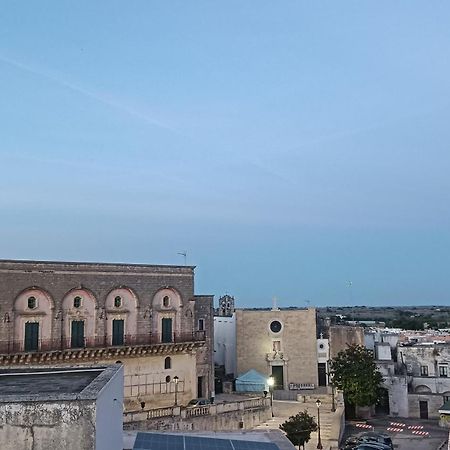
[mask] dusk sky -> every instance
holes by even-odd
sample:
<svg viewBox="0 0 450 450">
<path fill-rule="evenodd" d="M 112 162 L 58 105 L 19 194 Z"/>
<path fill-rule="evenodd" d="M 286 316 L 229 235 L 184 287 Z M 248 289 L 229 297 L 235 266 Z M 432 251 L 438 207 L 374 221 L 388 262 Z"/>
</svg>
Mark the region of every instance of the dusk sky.
<svg viewBox="0 0 450 450">
<path fill-rule="evenodd" d="M 238 306 L 270 306 L 275 295 L 280 306 L 450 304 L 450 3 L 441 1 L 184 1 L 2 1 L 0 19 L 0 257 L 4 259 L 70 260 L 162 264 L 184 264 L 180 252 L 187 251 L 187 264 L 196 266 L 196 293 L 235 296 Z"/>
</svg>

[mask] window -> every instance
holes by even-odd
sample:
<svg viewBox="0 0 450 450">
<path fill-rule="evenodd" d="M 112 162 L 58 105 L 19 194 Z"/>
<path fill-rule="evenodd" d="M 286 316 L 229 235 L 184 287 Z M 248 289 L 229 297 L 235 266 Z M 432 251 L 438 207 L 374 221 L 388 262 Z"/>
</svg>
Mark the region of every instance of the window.
<svg viewBox="0 0 450 450">
<path fill-rule="evenodd" d="M 274 352 L 278 352 L 281 351 L 281 341 L 273 341 L 273 350 Z"/>
<path fill-rule="evenodd" d="M 35 309 L 37 305 L 37 302 L 35 297 L 34 296 L 30 296 L 27 301 L 27 305 L 29 309 Z"/>
<path fill-rule="evenodd" d="M 198 320 L 198 330 L 200 331 L 204 331 L 205 327 L 204 326 L 204 319 L 202 318 Z"/>
<path fill-rule="evenodd" d="M 420 375 L 423 376 L 428 376 L 428 366 L 421 366 L 420 369 Z"/>
<path fill-rule="evenodd" d="M 449 401 L 450 399 L 450 395 L 446 395 L 444 394 L 443 398 L 443 402 L 445 403 Z"/>
<path fill-rule="evenodd" d="M 166 357 L 164 363 L 164 369 L 171 369 L 171 359 L 170 357 Z"/>
<path fill-rule="evenodd" d="M 80 296 L 76 296 L 73 301 L 73 304 L 74 308 L 80 308 L 81 306 L 81 300 L 82 300 Z"/>
<path fill-rule="evenodd" d="M 122 306 L 122 298 L 120 296 L 116 296 L 114 300 L 114 305 L 117 309 L 118 308 Z"/>
<path fill-rule="evenodd" d="M 170 376 L 166 376 L 166 380 L 165 378 L 166 383 L 169 383 L 171 381 L 171 377 Z"/>
<path fill-rule="evenodd" d="M 169 307 L 170 303 L 170 298 L 168 296 L 164 296 L 163 299 L 163 306 L 165 307 Z"/>
<path fill-rule="evenodd" d="M 448 377 L 448 367 L 446 366 L 439 366 L 439 377 Z"/>
<path fill-rule="evenodd" d="M 276 320 L 275 320 L 271 322 L 270 326 L 270 330 L 274 333 L 279 333 L 281 330 L 282 326 L 280 322 Z"/>
</svg>

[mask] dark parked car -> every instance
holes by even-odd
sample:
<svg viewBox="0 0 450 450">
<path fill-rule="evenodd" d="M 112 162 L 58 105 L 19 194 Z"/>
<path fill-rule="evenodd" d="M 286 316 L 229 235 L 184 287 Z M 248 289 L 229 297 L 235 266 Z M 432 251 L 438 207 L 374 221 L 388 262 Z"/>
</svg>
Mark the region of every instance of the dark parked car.
<svg viewBox="0 0 450 450">
<path fill-rule="evenodd" d="M 343 448 L 345 450 L 361 450 L 372 449 L 376 448 L 380 450 L 394 450 L 393 444 L 391 439 L 388 435 L 381 433 L 372 432 L 368 432 L 355 436 L 353 436 L 347 439 Z"/>
<path fill-rule="evenodd" d="M 390 436 L 386 434 L 382 433 L 371 432 L 367 432 L 362 434 L 359 438 L 360 442 L 375 443 L 380 443 L 386 445 L 389 449 L 393 450 L 394 448 L 392 440 Z"/>
</svg>

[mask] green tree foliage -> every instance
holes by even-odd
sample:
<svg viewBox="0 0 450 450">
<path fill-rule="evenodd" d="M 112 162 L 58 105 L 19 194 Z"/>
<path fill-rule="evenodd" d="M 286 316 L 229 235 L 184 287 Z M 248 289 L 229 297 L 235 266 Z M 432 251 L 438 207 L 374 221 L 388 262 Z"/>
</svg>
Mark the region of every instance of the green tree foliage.
<svg viewBox="0 0 450 450">
<path fill-rule="evenodd" d="M 345 351 L 341 351 L 331 362 L 331 373 L 333 385 L 344 392 L 345 399 L 351 404 L 357 406 L 369 406 L 375 404 L 380 397 L 380 391 L 383 378 L 377 367 L 373 358 L 373 352 L 362 346 L 354 345 L 350 345 Z"/>
<path fill-rule="evenodd" d="M 292 416 L 279 427 L 286 433 L 287 437 L 292 443 L 294 445 L 302 446 L 304 450 L 305 443 L 307 443 L 310 439 L 311 432 L 316 431 L 317 427 L 314 417 L 310 416 L 306 410 L 298 413 L 294 416 Z"/>
</svg>

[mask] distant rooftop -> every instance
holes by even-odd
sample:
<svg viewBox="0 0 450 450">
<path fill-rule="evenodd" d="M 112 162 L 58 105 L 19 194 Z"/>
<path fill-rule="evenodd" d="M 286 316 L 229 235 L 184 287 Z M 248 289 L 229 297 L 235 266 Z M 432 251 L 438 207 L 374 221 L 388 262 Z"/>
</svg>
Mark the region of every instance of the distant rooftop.
<svg viewBox="0 0 450 450">
<path fill-rule="evenodd" d="M 102 388 L 121 367 L 119 364 L 108 366 L 98 366 L 79 368 L 13 369 L 0 370 L 0 402 L 36 401 L 57 400 L 82 399 L 95 399 Z"/>
</svg>

